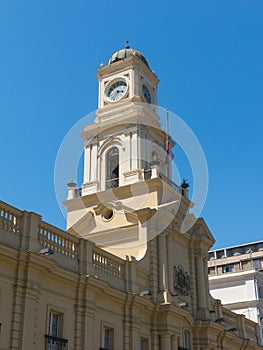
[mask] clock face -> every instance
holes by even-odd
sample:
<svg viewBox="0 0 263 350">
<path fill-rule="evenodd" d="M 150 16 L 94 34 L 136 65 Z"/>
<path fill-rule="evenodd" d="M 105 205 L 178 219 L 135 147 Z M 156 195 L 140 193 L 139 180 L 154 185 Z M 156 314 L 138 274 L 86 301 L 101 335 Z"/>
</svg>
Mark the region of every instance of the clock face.
<svg viewBox="0 0 263 350">
<path fill-rule="evenodd" d="M 123 98 L 126 94 L 128 90 L 128 84 L 126 80 L 122 79 L 117 79 L 119 80 L 115 80 L 107 85 L 105 91 L 105 93 L 106 99 L 110 101 L 110 102 L 114 102 L 119 100 Z"/>
<path fill-rule="evenodd" d="M 142 87 L 143 91 L 143 95 L 145 99 L 148 103 L 151 103 L 151 95 L 149 90 L 146 85 L 143 85 Z"/>
</svg>

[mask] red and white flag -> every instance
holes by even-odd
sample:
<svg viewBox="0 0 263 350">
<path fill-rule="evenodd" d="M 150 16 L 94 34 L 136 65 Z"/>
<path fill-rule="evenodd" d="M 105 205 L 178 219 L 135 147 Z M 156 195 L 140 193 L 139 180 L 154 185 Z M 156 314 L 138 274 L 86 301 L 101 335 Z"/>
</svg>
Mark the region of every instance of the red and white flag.
<svg viewBox="0 0 263 350">
<path fill-rule="evenodd" d="M 170 148 L 170 144 L 169 129 L 169 112 L 167 108 L 166 111 L 166 142 L 165 146 L 166 154 L 166 158 L 165 162 L 166 164 L 170 162 L 173 158 L 174 156 Z"/>
</svg>

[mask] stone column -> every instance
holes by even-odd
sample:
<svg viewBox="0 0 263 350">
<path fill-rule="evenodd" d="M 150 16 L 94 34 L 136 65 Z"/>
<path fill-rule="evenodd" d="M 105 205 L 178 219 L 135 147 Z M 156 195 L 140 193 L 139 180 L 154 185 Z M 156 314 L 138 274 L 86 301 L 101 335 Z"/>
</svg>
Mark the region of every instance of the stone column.
<svg viewBox="0 0 263 350">
<path fill-rule="evenodd" d="M 238 332 L 241 337 L 246 338 L 247 338 L 247 335 L 245 323 L 245 316 L 240 314 L 239 316 L 238 314 Z"/>
<path fill-rule="evenodd" d="M 88 350 L 94 350 L 95 346 L 95 334 L 94 330 L 96 317 L 96 309 L 94 305 L 94 313 L 86 310 L 85 313 L 85 330 L 84 334 L 85 336 L 83 342 L 83 349 Z"/>
<path fill-rule="evenodd" d="M 84 148 L 84 179 L 84 183 L 88 183 L 90 180 L 90 154 L 91 150 L 90 149 L 90 145 L 88 144 L 86 144 Z"/>
<path fill-rule="evenodd" d="M 23 323 L 22 334 L 22 339 L 20 339 L 21 345 L 21 349 L 31 349 L 33 344 L 36 344 L 38 317 L 42 317 L 39 314 L 39 299 L 41 294 L 39 287 L 39 282 L 36 277 L 34 271 L 32 274 L 29 269 L 27 278 L 27 282 L 24 286 L 25 289 L 24 300 L 23 299 L 24 305 Z"/>
<path fill-rule="evenodd" d="M 38 234 L 39 224 L 41 221 L 41 216 L 33 212 L 31 212 L 23 211 L 22 221 L 21 225 L 22 227 L 21 232 L 22 230 L 21 248 L 28 251 L 39 252 L 40 246 L 40 244 L 38 240 Z"/>
<path fill-rule="evenodd" d="M 17 349 L 32 349 L 33 344 L 36 344 L 36 339 L 37 335 L 36 330 L 38 322 L 38 314 L 39 310 L 38 308 L 40 295 L 39 278 L 39 274 L 34 269 L 35 265 L 31 263 L 31 257 L 32 253 L 29 251 L 20 250 L 18 257 L 16 279 L 14 285 L 14 301 L 12 311 L 10 339 L 10 349 L 14 350 Z"/>
<path fill-rule="evenodd" d="M 172 335 L 171 340 L 171 350 L 178 350 L 178 336 L 174 335 Z"/>
<path fill-rule="evenodd" d="M 159 245 L 159 291 L 162 291 L 164 294 L 164 301 L 167 302 L 168 283 L 167 272 L 167 249 L 166 238 L 166 234 L 162 234 L 158 237 Z"/>
<path fill-rule="evenodd" d="M 132 132 L 128 131 L 129 132 L 124 133 L 124 144 L 125 150 L 123 153 L 124 157 L 121 162 L 122 164 L 122 174 L 118 174 L 121 176 L 120 177 L 127 171 L 131 170 L 132 164 Z"/>
<path fill-rule="evenodd" d="M 138 293 L 136 281 L 136 259 L 132 256 L 126 256 L 126 276 L 128 276 L 128 280 L 126 282 L 126 290 L 131 293 Z"/>
<path fill-rule="evenodd" d="M 126 295 L 126 299 L 123 305 L 123 323 L 122 321 L 123 327 L 123 350 L 129 350 L 130 348 L 130 310 L 132 306 L 134 295 L 133 297 L 131 293 L 127 293 Z"/>
<path fill-rule="evenodd" d="M 196 260 L 197 280 L 198 301 L 198 313 L 200 318 L 205 319 L 206 317 L 206 312 L 207 306 L 206 297 L 205 282 L 203 266 L 203 258 L 201 257 L 197 257 Z"/>
<path fill-rule="evenodd" d="M 156 238 L 149 241 L 148 250 L 150 264 L 149 267 L 151 272 L 149 278 L 149 288 L 153 293 L 153 299 L 156 303 L 156 298 L 158 295 L 159 285 L 158 287 L 159 279 L 159 274 L 158 255 L 158 243 Z"/>
<path fill-rule="evenodd" d="M 139 167 L 138 160 L 138 130 L 137 133 L 133 133 L 132 135 L 131 142 L 131 160 L 131 169 L 137 169 Z"/>
<path fill-rule="evenodd" d="M 96 181 L 97 179 L 97 147 L 98 149 L 97 141 L 96 141 L 91 144 L 91 164 L 90 162 L 91 171 L 90 175 L 91 175 L 90 181 Z"/>
<path fill-rule="evenodd" d="M 88 350 L 92 350 L 96 348 L 95 344 L 98 340 L 98 339 L 95 327 L 96 323 L 96 315 L 97 311 L 95 301 L 96 297 L 95 296 L 95 292 L 91 290 L 88 285 L 88 279 L 85 291 L 85 302 L 83 310 L 83 314 L 84 318 L 83 323 L 83 332 L 82 349 Z"/>
<path fill-rule="evenodd" d="M 75 312 L 75 316 L 74 343 L 74 350 L 81 350 L 82 348 L 83 339 L 85 334 L 85 325 L 83 315 L 84 311 L 85 313 L 85 308 L 83 304 L 84 304 L 82 298 L 84 297 L 82 296 L 86 294 L 86 276 L 82 274 L 83 275 L 79 275 L 79 278 L 76 290 L 75 307 L 74 306 Z"/>
<path fill-rule="evenodd" d="M 139 343 L 140 343 L 140 323 L 139 325 L 140 317 L 140 313 L 138 309 L 135 305 L 134 298 L 133 300 L 129 311 L 130 325 L 130 345 L 131 345 L 130 349 L 135 349 L 137 348 Z"/>
<path fill-rule="evenodd" d="M 134 70 L 133 75 L 133 79 L 131 79 L 131 83 L 132 85 L 132 81 L 134 85 L 130 88 L 132 88 L 132 93 L 133 91 L 134 96 L 129 96 L 135 98 L 138 100 L 139 100 L 140 96 L 140 91 L 139 93 L 140 85 L 140 81 L 139 76 L 140 76 L 139 72 L 138 67 L 135 67 Z"/>
<path fill-rule="evenodd" d="M 169 334 L 162 334 L 160 337 L 160 343 L 161 349 L 159 350 L 171 350 L 171 335 Z"/>
<path fill-rule="evenodd" d="M 206 297 L 204 289 L 205 283 L 204 278 L 203 263 L 203 259 L 201 258 L 197 258 L 197 276 L 198 294 L 198 304 L 199 308 L 205 308 L 206 306 Z"/>
<path fill-rule="evenodd" d="M 174 266 L 171 264 L 173 253 L 172 241 L 171 236 L 169 236 L 167 237 L 168 243 L 167 245 L 168 261 L 167 267 L 168 271 L 168 289 L 171 293 L 174 289 Z"/>
</svg>

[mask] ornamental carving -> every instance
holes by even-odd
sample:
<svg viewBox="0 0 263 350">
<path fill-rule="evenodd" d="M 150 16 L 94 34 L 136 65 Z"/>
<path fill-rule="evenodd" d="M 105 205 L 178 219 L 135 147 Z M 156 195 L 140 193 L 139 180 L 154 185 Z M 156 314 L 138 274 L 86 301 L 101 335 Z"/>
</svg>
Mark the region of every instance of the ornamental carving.
<svg viewBox="0 0 263 350">
<path fill-rule="evenodd" d="M 190 278 L 188 272 L 184 270 L 183 266 L 181 265 L 177 265 L 179 266 L 174 266 L 174 289 L 178 294 L 185 295 L 185 296 L 190 294 Z"/>
</svg>

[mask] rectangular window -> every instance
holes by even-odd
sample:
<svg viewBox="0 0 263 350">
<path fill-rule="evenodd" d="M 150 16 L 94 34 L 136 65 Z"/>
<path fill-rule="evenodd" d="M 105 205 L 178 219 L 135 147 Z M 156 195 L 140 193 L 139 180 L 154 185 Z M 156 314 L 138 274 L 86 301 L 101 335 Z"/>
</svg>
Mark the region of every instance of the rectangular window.
<svg viewBox="0 0 263 350">
<path fill-rule="evenodd" d="M 185 349 L 189 349 L 190 345 L 190 335 L 189 331 L 184 331 L 184 347 Z"/>
<path fill-rule="evenodd" d="M 46 350 L 66 350 L 68 345 L 68 339 L 66 339 L 62 338 L 63 315 L 63 314 L 58 312 L 50 311 L 49 314 L 48 330 L 48 334 L 46 336 L 45 334 L 46 342 Z"/>
<path fill-rule="evenodd" d="M 60 333 L 59 335 L 60 328 L 59 330 L 60 323 L 59 321 L 60 315 L 58 313 L 50 312 L 49 317 L 49 335 L 55 337 L 59 337 Z"/>
<path fill-rule="evenodd" d="M 226 265 L 223 265 L 222 268 L 222 272 L 224 273 L 233 272 L 234 270 L 234 264 L 230 264 Z"/>
<path fill-rule="evenodd" d="M 113 350 L 114 344 L 114 329 L 109 327 L 104 327 L 103 330 L 102 348 L 104 350 Z"/>
<path fill-rule="evenodd" d="M 252 264 L 253 265 L 251 261 L 249 260 L 245 261 L 242 261 L 242 270 L 248 270 L 253 268 Z"/>
<path fill-rule="evenodd" d="M 260 260 L 257 259 L 252 262 L 254 262 L 254 266 L 255 270 L 259 270 L 261 266 L 260 265 Z"/>
<path fill-rule="evenodd" d="M 140 350 L 148 350 L 148 339 L 144 338 L 141 338 L 140 341 Z"/>
<path fill-rule="evenodd" d="M 106 157 L 106 189 L 110 188 L 114 188 L 119 186 L 119 150 L 117 147 L 113 147 L 107 152 Z"/>
<path fill-rule="evenodd" d="M 209 267 L 208 270 L 208 274 L 211 276 L 216 274 L 215 269 L 215 267 Z"/>
</svg>

